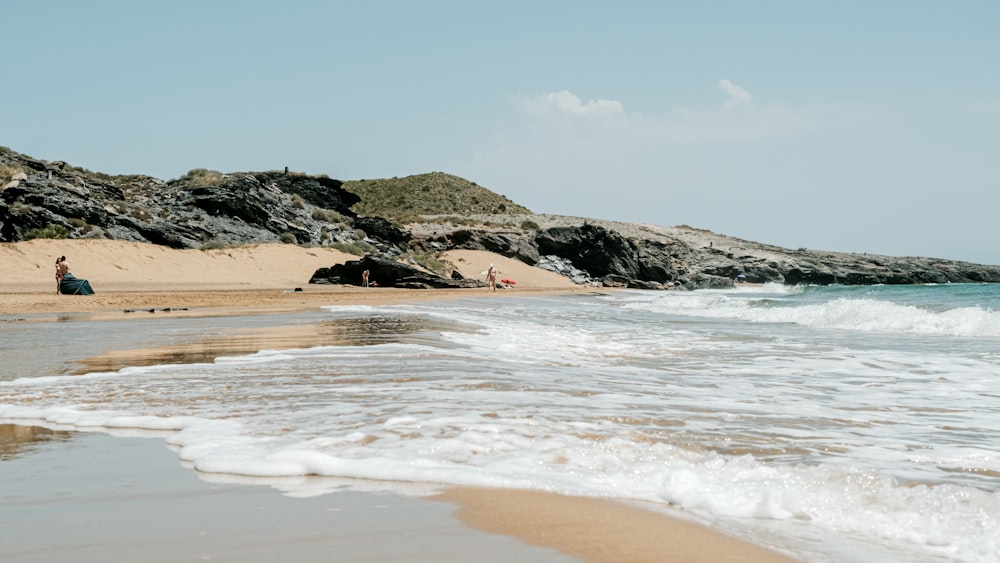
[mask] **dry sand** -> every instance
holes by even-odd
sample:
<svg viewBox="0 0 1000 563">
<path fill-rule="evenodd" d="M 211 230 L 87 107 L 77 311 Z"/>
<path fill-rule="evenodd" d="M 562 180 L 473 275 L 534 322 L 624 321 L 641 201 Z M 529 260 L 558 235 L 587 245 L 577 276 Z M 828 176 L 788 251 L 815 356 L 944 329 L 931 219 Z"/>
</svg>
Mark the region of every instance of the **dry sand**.
<svg viewBox="0 0 1000 563">
<path fill-rule="evenodd" d="M 271 556 L 303 561 L 357 561 L 566 560 L 552 549 L 588 561 L 765 561 L 789 561 L 785 557 L 689 521 L 604 500 L 561 497 L 538 492 L 456 489 L 436 499 L 457 505 L 459 516 L 471 527 L 550 549 L 527 550 L 501 542 L 482 544 L 480 531 L 457 534 L 436 516 L 436 503 L 404 503 L 409 519 L 402 522 L 390 517 L 401 501 L 367 534 L 390 535 L 389 543 L 438 536 L 453 549 L 437 548 L 420 555 L 411 549 L 379 554 L 357 549 L 357 532 L 315 525 L 317 510 L 364 510 L 373 503 L 368 496 L 333 495 L 320 507 L 300 505 L 271 490 L 253 487 L 225 488 L 223 494 L 181 495 L 192 502 L 175 519 L 150 516 L 175 508 L 177 491 L 161 479 L 148 479 L 128 490 L 114 490 L 115 471 L 88 471 L 85 478 L 71 479 L 56 470 L 74 462 L 69 449 L 47 449 L 47 458 L 25 450 L 11 457 L 0 457 L 0 470 L 13 459 L 22 473 L 56 481 L 56 493 L 39 493 L 38 499 L 19 493 L 16 501 L 41 512 L 33 520 L 0 510 L 0 527 L 18 520 L 19 551 L 0 546 L 0 558 L 11 561 L 35 561 L 76 552 L 79 545 L 89 546 L 92 560 L 129 561 L 137 544 L 121 533 L 61 536 L 50 533 L 53 519 L 81 509 L 94 487 L 110 489 L 97 506 L 122 511 L 113 517 L 132 525 L 146 547 L 158 549 L 196 533 L 201 554 L 213 553 L 212 560 L 273 560 Z M 0 318 L 24 315 L 37 320 L 78 315 L 90 318 L 124 319 L 153 314 L 160 316 L 261 314 L 347 303 L 381 304 L 485 294 L 486 290 L 409 290 L 307 285 L 315 269 L 357 258 L 329 249 L 273 245 L 203 251 L 170 249 L 141 243 L 89 240 L 42 240 L 0 245 Z M 596 291 L 574 285 L 565 278 L 492 253 L 454 250 L 442 257 L 467 277 L 476 277 L 492 263 L 517 285 L 497 292 L 496 296 Z M 65 254 L 76 277 L 91 280 L 96 296 L 64 296 L 54 294 L 54 260 Z M 207 344 L 212 353 L 252 351 L 257 341 L 251 333 L 242 338 L 218 339 Z M 177 351 L 166 349 L 124 352 L 91 359 L 97 364 L 166 356 Z M 204 510 L 214 506 L 214 535 L 199 533 L 182 514 Z M 239 522 L 249 502 L 256 511 L 281 513 L 281 524 L 266 518 L 246 531 Z M 281 332 L 290 346 L 309 345 L 315 335 L 306 330 L 292 329 Z M 140 558 L 149 561 L 172 561 L 167 553 Z M 438 518 L 436 527 L 425 526 L 426 518 Z M 487 555 L 471 544 L 498 551 Z M 366 536 L 369 545 L 386 543 Z M 113 440 L 100 445 L 115 451 Z M 422 549 L 433 543 L 420 539 Z"/>
<path fill-rule="evenodd" d="M 100 240 L 36 240 L 27 242 L 0 244 L 0 266 L 5 277 L 0 279 L 1 315 L 91 313 L 145 312 L 169 308 L 172 316 L 196 314 L 229 314 L 307 309 L 346 303 L 392 304 L 418 300 L 449 298 L 486 291 L 482 289 L 407 290 L 392 288 L 362 288 L 355 286 L 311 285 L 307 283 L 316 269 L 359 258 L 329 248 L 305 248 L 292 245 L 273 244 L 212 250 L 179 250 L 142 243 Z M 503 276 L 518 282 L 497 294 L 592 291 L 574 284 L 566 278 L 496 254 L 474 251 L 452 251 L 443 256 L 467 277 L 484 278 L 478 274 L 495 262 Z M 71 296 L 55 294 L 54 259 L 64 255 L 76 277 L 89 280 L 97 294 L 90 296 Z"/>
</svg>

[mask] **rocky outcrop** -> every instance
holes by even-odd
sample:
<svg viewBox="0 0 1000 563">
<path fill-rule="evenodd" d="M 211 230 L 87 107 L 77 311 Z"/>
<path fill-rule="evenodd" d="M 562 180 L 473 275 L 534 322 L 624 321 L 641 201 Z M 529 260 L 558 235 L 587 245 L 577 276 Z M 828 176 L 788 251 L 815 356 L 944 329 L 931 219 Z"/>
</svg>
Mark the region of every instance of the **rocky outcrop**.
<svg viewBox="0 0 1000 563">
<path fill-rule="evenodd" d="M 604 277 L 610 275 L 616 275 L 631 279 L 638 279 L 640 269 L 637 246 L 617 232 L 590 225 L 580 227 L 555 227 L 539 232 L 535 237 L 535 242 L 541 255 L 553 255 L 568 259 L 573 265 L 595 277 Z"/>
<path fill-rule="evenodd" d="M 439 225 L 434 226 L 432 235 L 412 238 L 411 245 L 422 248 L 487 250 L 566 274 L 571 267 L 574 279 L 581 283 L 598 283 L 606 286 L 645 289 L 692 289 L 732 287 L 739 275 L 748 283 L 816 284 L 829 285 L 1000 282 L 1000 267 L 921 257 L 898 257 L 788 249 L 736 239 L 689 227 L 657 227 L 554 216 L 533 216 L 534 221 L 542 223 L 539 229 L 529 232 L 499 228 L 484 229 L 457 228 L 450 231 Z"/>
<path fill-rule="evenodd" d="M 395 226 L 389 221 L 380 217 L 356 217 L 353 223 L 355 227 L 365 232 L 370 243 L 383 248 L 388 247 L 393 247 L 401 251 L 408 250 L 409 234 L 404 232 Z"/>
<path fill-rule="evenodd" d="M 441 276 L 398 261 L 368 255 L 361 259 L 318 269 L 308 282 L 312 284 L 331 284 L 362 285 L 362 271 L 370 271 L 369 282 L 378 287 L 392 287 L 416 289 L 486 287 L 485 283 L 475 280 Z"/>
<path fill-rule="evenodd" d="M 0 168 L 11 172 L 17 180 L 0 179 L 5 188 L 0 193 L 0 241 L 11 242 L 32 238 L 44 230 L 49 237 L 54 232 L 69 238 L 105 238 L 153 243 L 178 248 L 200 248 L 281 241 L 303 244 L 359 244 L 367 235 L 367 228 L 378 227 L 377 241 L 385 240 L 387 230 L 383 224 L 372 221 L 358 223 L 351 206 L 359 201 L 358 197 L 342 189 L 340 181 L 324 177 L 282 172 L 222 173 L 202 170 L 168 182 L 145 176 L 109 176 L 75 168 L 64 163 L 46 163 L 0 148 Z M 406 246 L 398 243 L 405 238 L 397 229 L 391 243 L 379 251 L 400 255 Z"/>
<path fill-rule="evenodd" d="M 537 246 L 530 237 L 525 236 L 525 232 L 490 228 L 473 229 L 467 228 L 460 228 L 455 230 L 442 229 L 441 233 L 425 238 L 414 238 L 411 234 L 410 246 L 424 251 L 441 251 L 453 249 L 478 250 L 492 252 L 521 261 L 530 265 L 535 265 L 541 257 Z"/>
</svg>

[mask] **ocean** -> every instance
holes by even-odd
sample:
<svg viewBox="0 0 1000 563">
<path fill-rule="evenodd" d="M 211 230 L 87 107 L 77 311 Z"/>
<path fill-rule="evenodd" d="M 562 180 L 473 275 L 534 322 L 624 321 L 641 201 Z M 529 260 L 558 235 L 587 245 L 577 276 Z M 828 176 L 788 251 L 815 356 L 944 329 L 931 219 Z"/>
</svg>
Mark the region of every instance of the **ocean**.
<svg viewBox="0 0 1000 563">
<path fill-rule="evenodd" d="M 522 488 L 632 501 L 651 509 L 681 510 L 720 529 L 807 561 L 999 561 L 1000 548 L 1000 285 L 829 287 L 742 286 L 733 289 L 667 292 L 621 290 L 584 295 L 518 297 L 516 292 L 402 306 L 350 306 L 282 316 L 91 321 L 83 317 L 48 323 L 0 322 L 0 422 L 74 429 L 157 433 L 188 466 L 211 478 L 247 480 L 301 496 L 374 489 L 421 495 L 443 484 Z M 330 339 L 321 346 L 214 358 L 195 355 L 169 363 L 74 375 L 66 360 L 118 349 L 185 342 L 235 329 L 312 324 L 321 325 Z"/>
</svg>

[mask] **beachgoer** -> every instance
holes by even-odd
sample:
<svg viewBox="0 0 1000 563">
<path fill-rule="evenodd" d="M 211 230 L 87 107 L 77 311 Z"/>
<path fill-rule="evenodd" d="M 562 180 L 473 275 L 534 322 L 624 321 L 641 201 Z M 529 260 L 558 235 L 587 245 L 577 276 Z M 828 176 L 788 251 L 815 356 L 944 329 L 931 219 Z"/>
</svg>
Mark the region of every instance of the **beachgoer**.
<svg viewBox="0 0 1000 563">
<path fill-rule="evenodd" d="M 65 263 L 65 256 L 57 258 L 55 262 L 56 295 L 60 293 L 60 289 L 63 277 L 67 273 L 69 269 L 68 264 Z"/>
<path fill-rule="evenodd" d="M 486 272 L 488 286 L 491 291 L 495 292 L 496 288 L 497 274 L 497 270 L 492 262 Z"/>
<path fill-rule="evenodd" d="M 370 271 L 365 269 L 362 273 L 362 286 L 365 287 L 369 287 L 369 279 Z"/>
<path fill-rule="evenodd" d="M 58 284 L 57 289 L 57 293 L 72 295 L 91 295 L 95 293 L 88 280 L 76 278 L 70 271 L 69 263 L 64 255 L 56 260 L 56 277 Z"/>
</svg>

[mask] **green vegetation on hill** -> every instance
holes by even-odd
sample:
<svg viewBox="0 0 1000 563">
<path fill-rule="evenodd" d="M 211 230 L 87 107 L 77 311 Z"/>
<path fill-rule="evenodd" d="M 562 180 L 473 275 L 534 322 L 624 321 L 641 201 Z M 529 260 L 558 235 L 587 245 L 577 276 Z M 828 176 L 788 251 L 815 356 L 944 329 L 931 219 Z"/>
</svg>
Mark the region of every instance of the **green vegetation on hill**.
<svg viewBox="0 0 1000 563">
<path fill-rule="evenodd" d="M 185 182 L 194 187 L 201 187 L 219 185 L 223 183 L 224 175 L 218 171 L 200 168 L 190 170 L 185 174 L 172 182 Z"/>
<path fill-rule="evenodd" d="M 362 201 L 352 207 L 361 216 L 380 216 L 395 221 L 404 222 L 422 215 L 430 215 L 523 214 L 532 214 L 530 210 L 502 196 L 465 179 L 439 172 L 435 172 L 399 178 L 368 180 L 346 181 L 342 187 L 360 197 Z"/>
</svg>

